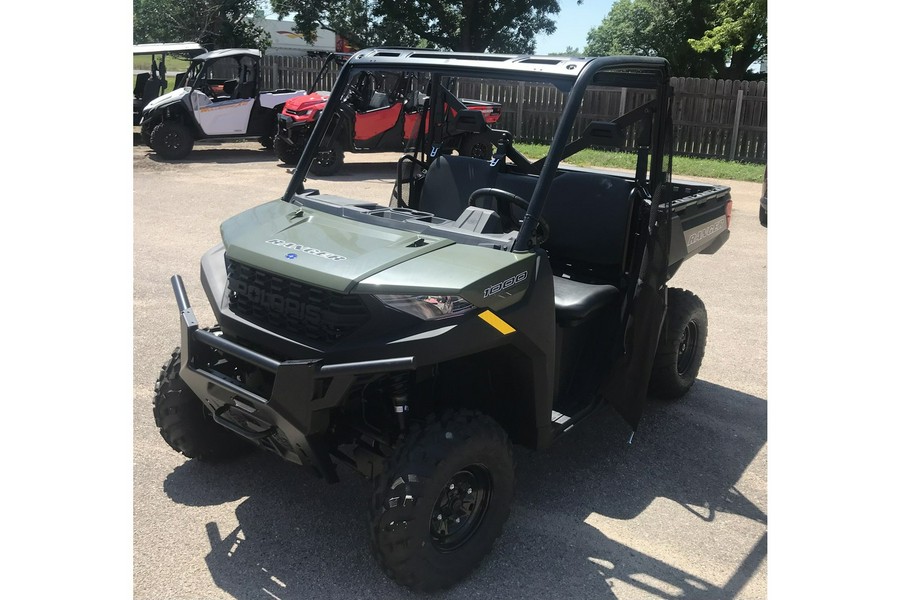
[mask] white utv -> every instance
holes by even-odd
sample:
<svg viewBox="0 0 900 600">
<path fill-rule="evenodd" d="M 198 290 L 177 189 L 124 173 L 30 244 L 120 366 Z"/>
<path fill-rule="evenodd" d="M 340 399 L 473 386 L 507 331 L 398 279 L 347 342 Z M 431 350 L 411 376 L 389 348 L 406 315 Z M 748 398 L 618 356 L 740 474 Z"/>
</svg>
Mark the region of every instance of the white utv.
<svg viewBox="0 0 900 600">
<path fill-rule="evenodd" d="M 141 140 L 162 157 L 168 159 L 182 159 L 190 153 L 196 140 L 213 140 L 258 139 L 264 147 L 271 148 L 274 136 L 277 130 L 276 119 L 288 99 L 307 93 L 303 90 L 282 89 L 271 91 L 260 91 L 260 51 L 253 49 L 221 49 L 204 53 L 192 59 L 189 69 L 177 77 L 174 90 L 150 102 L 144 107 L 141 117 Z"/>
</svg>

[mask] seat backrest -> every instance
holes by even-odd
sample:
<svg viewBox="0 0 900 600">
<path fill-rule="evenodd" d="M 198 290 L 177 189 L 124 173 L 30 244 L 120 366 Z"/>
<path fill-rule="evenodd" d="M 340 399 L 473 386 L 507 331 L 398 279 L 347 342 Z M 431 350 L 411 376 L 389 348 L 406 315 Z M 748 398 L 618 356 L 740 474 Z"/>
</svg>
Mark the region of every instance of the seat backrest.
<svg viewBox="0 0 900 600">
<path fill-rule="evenodd" d="M 633 208 L 631 193 L 633 185 L 626 179 L 591 172 L 561 171 L 553 180 L 542 215 L 549 225 L 549 238 L 542 246 L 547 250 L 554 269 L 591 282 L 617 283 L 623 274 L 626 250 Z M 475 189 L 494 187 L 514 193 L 529 202 L 538 179 L 536 175 L 497 172 L 488 161 L 464 156 L 441 156 L 427 169 L 418 208 L 446 219 L 456 220 L 468 205 L 468 198 Z M 487 196 L 478 205 L 494 209 L 494 200 Z M 513 205 L 511 209 L 516 218 L 520 219 L 525 215 L 523 210 Z"/>
<path fill-rule="evenodd" d="M 374 92 L 370 100 L 368 105 L 370 110 L 386 107 L 390 105 L 390 101 L 388 95 L 382 92 Z"/>
<path fill-rule="evenodd" d="M 253 94 L 255 85 L 255 81 L 249 81 L 238 84 L 232 97 L 240 99 L 248 99 L 253 97 Z"/>
<path fill-rule="evenodd" d="M 589 269 L 594 276 L 606 282 L 616 283 L 624 272 L 626 248 L 633 207 L 631 192 L 633 185 L 625 179 L 590 173 L 566 172 L 558 176 L 551 187 L 551 199 L 545 206 L 544 215 L 550 226 L 550 238 L 545 246 L 553 262 L 570 264 L 573 269 Z"/>
<path fill-rule="evenodd" d="M 247 64 L 240 64 L 238 78 L 239 82 L 231 95 L 232 98 L 243 99 L 248 99 L 253 97 L 255 91 L 256 83 L 253 69 Z"/>
<path fill-rule="evenodd" d="M 496 170 L 492 168 L 489 161 L 470 157 L 441 155 L 428 168 L 422 188 L 418 209 L 446 219 L 455 220 L 459 217 L 468 205 L 468 199 L 472 192 L 480 188 L 493 187 L 497 176 Z"/>
<path fill-rule="evenodd" d="M 145 82 L 141 99 L 144 106 L 150 101 L 158 97 L 162 88 L 162 80 L 155 78 L 150 78 Z"/>
<path fill-rule="evenodd" d="M 223 94 L 233 97 L 235 97 L 235 91 L 239 83 L 239 79 L 231 79 L 223 82 Z"/>
<path fill-rule="evenodd" d="M 150 76 L 150 72 L 145 72 L 137 74 L 134 89 L 133 96 L 137 98 L 142 98 L 144 90 L 145 85 Z"/>
<path fill-rule="evenodd" d="M 591 278 L 615 283 L 623 273 L 627 239 L 633 207 L 630 199 L 632 184 L 626 180 L 597 173 L 562 171 L 554 178 L 542 215 L 550 227 L 549 238 L 543 245 L 555 267 L 563 272 L 565 264 L 576 270 L 590 269 Z M 496 187 L 507 190 L 530 201 L 538 176 L 502 173 L 497 177 Z M 524 216 L 524 211 L 513 207 L 514 215 L 520 219 Z"/>
</svg>

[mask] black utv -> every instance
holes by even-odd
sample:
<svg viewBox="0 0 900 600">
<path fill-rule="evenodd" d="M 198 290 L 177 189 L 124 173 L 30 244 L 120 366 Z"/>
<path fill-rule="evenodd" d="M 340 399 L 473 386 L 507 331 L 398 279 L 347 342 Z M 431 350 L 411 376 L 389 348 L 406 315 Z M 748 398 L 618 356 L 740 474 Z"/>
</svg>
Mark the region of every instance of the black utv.
<svg viewBox="0 0 900 600">
<path fill-rule="evenodd" d="M 597 407 L 611 405 L 636 428 L 648 393 L 674 398 L 687 394 L 699 372 L 707 335 L 707 314 L 699 297 L 666 284 L 688 257 L 716 252 L 729 237 L 730 189 L 718 186 L 670 181 L 671 97 L 669 63 L 657 57 L 560 58 L 436 52 L 392 48 L 361 50 L 347 62 L 303 152 L 284 196 L 227 219 L 221 226 L 222 242 L 202 256 L 200 277 L 218 324 L 205 328 L 196 320 L 180 276 L 172 276 L 182 341 L 158 377 L 153 410 L 164 440 L 188 457 L 209 460 L 233 456 L 255 445 L 315 470 L 327 481 L 337 480 L 339 463 L 374 481 L 370 507 L 372 550 L 387 574 L 401 584 L 424 591 L 450 586 L 467 576 L 488 553 L 509 515 L 515 479 L 512 443 L 543 450 Z M 331 131 L 344 90 L 360 70 L 427 79 L 429 101 L 418 154 L 400 158 L 393 195 L 381 204 L 322 193 L 304 186 L 305 176 Z M 486 82 L 561 91 L 567 98 L 546 156 L 533 162 L 521 154 L 502 122 L 489 128 L 478 110 L 449 111 L 441 96 L 449 89 Z M 636 168 L 628 175 L 573 167 L 566 161 L 590 147 L 632 150 Z M 461 132 L 490 136 L 497 153 L 484 159 L 454 154 L 444 142 Z M 639 90 L 637 105 L 623 114 L 603 115 L 592 100 L 611 86 Z"/>
</svg>

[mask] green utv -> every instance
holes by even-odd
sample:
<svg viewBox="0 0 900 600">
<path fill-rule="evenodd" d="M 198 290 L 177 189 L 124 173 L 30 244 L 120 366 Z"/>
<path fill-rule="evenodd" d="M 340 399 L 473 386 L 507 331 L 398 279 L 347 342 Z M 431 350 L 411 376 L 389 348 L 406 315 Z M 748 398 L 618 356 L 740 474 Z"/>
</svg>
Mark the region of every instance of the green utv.
<svg viewBox="0 0 900 600">
<path fill-rule="evenodd" d="M 201 282 L 219 324 L 206 328 L 197 323 L 180 276 L 171 277 L 181 321 L 181 342 L 158 378 L 153 410 L 164 441 L 190 458 L 215 459 L 238 455 L 256 444 L 336 482 L 340 463 L 374 481 L 370 510 L 371 547 L 389 577 L 417 591 L 448 587 L 467 576 L 487 554 L 509 515 L 514 489 L 513 443 L 542 450 L 599 406 L 611 405 L 636 429 L 647 394 L 673 398 L 686 394 L 696 379 L 706 344 L 707 318 L 703 303 L 690 292 L 665 286 L 687 257 L 716 252 L 729 237 L 730 188 L 670 181 L 671 99 L 669 63 L 658 57 L 565 58 L 456 53 L 386 48 L 359 51 L 347 62 L 303 152 L 284 196 L 226 220 L 221 227 L 222 242 L 201 257 Z M 416 78 L 429 99 L 417 104 L 419 154 L 400 157 L 392 197 L 379 204 L 325 194 L 303 185 L 311 163 L 336 130 L 341 93 L 359 70 Z M 488 98 L 490 90 L 523 90 L 498 124 L 525 137 L 536 122 L 558 121 L 547 156 L 531 162 L 516 149 L 511 131 L 487 127 L 481 111 L 452 108 L 444 99 L 450 93 Z M 627 149 L 636 155 L 634 172 L 617 174 L 573 167 L 565 161 L 581 151 L 596 147 Z M 441 144 L 461 132 L 488 136 L 497 152 L 486 159 L 455 155 Z M 545 99 L 551 92 L 565 99 L 561 113 L 525 103 L 526 98 Z"/>
</svg>

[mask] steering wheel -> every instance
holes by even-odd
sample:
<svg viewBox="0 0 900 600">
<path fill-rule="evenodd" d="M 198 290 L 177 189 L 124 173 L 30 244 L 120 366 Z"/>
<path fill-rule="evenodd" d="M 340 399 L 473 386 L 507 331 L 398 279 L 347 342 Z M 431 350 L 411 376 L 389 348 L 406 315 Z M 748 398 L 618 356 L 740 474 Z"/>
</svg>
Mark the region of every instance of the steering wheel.
<svg viewBox="0 0 900 600">
<path fill-rule="evenodd" d="M 369 72 L 363 72 L 357 78 L 347 89 L 345 100 L 358 112 L 365 110 L 374 93 L 375 87 L 375 78 L 373 74 Z"/>
<path fill-rule="evenodd" d="M 468 206 L 475 206 L 475 199 L 485 196 L 491 196 L 496 198 L 498 211 L 504 231 L 519 230 L 520 224 L 512 214 L 511 205 L 515 204 L 527 213 L 529 202 L 514 193 L 498 188 L 479 188 L 472 192 L 468 201 Z M 543 217 L 539 217 L 537 226 L 534 231 L 535 243 L 539 245 L 545 242 L 549 236 L 549 225 Z"/>
</svg>

